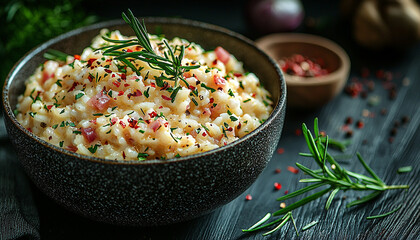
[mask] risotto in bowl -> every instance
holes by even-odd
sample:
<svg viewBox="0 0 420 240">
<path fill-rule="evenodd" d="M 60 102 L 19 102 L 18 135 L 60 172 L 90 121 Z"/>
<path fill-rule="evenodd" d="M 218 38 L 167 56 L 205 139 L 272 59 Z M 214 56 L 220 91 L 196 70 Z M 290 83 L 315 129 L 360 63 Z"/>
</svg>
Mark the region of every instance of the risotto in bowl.
<svg viewBox="0 0 420 240">
<path fill-rule="evenodd" d="M 106 22 L 79 29 L 60 36 L 40 46 L 21 59 L 9 75 L 3 91 L 6 125 L 19 158 L 32 181 L 46 194 L 68 209 L 95 220 L 122 225 L 159 225 L 188 220 L 208 212 L 232 200 L 252 184 L 270 159 L 280 137 L 285 113 L 285 83 L 279 67 L 249 40 L 240 35 L 216 26 L 183 19 L 145 18 L 149 42 L 147 47 L 131 44 L 136 37 L 129 26 L 121 21 Z M 51 48 L 68 54 L 50 54 L 49 60 L 42 58 Z M 149 51 L 145 56 L 135 54 Z"/>
</svg>

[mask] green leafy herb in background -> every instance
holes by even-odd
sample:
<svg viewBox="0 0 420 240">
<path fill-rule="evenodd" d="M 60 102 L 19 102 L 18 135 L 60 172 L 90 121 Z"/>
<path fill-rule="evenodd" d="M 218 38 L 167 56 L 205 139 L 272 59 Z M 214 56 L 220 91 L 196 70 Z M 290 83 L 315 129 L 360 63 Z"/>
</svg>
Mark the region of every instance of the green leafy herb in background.
<svg viewBox="0 0 420 240">
<path fill-rule="evenodd" d="M 76 28 L 90 24 L 97 21 L 97 17 L 89 14 L 83 7 L 81 0 L 55 0 L 53 5 L 51 1 L 43 0 L 13 0 L 7 2 L 0 9 L 0 58 L 2 62 L 0 69 L 0 87 L 2 86 L 7 75 L 12 67 L 24 54 L 37 45 L 50 39 L 58 35 Z"/>
</svg>

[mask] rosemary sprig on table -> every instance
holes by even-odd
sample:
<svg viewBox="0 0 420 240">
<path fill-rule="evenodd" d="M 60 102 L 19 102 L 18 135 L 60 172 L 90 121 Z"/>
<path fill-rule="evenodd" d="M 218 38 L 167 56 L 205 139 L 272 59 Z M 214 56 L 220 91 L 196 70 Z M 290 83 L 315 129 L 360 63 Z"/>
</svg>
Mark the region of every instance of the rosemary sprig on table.
<svg viewBox="0 0 420 240">
<path fill-rule="evenodd" d="M 320 168 L 315 170 L 310 169 L 296 162 L 296 166 L 312 178 L 302 179 L 299 181 L 313 184 L 279 198 L 276 200 L 281 201 L 292 198 L 322 187 L 324 188 L 315 193 L 295 202 L 284 208 L 277 211 L 272 214 L 268 213 L 263 219 L 259 221 L 251 227 L 242 231 L 247 232 L 255 231 L 269 227 L 281 221 L 283 221 L 275 228 L 265 234 L 269 234 L 281 228 L 285 223 L 285 216 L 291 215 L 291 211 L 319 198 L 328 193 L 330 193 L 325 205 L 325 209 L 328 210 L 335 196 L 340 190 L 373 191 L 373 192 L 357 200 L 351 202 L 346 206 L 349 207 L 365 203 L 375 198 L 385 191 L 392 189 L 405 189 L 410 187 L 407 185 L 393 185 L 389 186 L 385 184 L 367 164 L 359 153 L 356 154 L 358 159 L 370 176 L 364 175 L 347 170 L 340 166 L 332 156 L 328 152 L 328 148 L 329 140 L 328 136 L 323 136 L 319 133 L 318 124 L 318 118 L 314 119 L 314 128 L 315 138 L 305 124 L 302 124 L 302 131 L 308 146 L 310 153 L 301 153 L 300 156 L 312 157 Z M 272 216 L 280 216 L 285 215 L 269 223 L 265 224 Z"/>
<path fill-rule="evenodd" d="M 182 60 L 184 56 L 185 46 L 183 45 L 179 45 L 171 46 L 164 38 L 162 42 L 165 49 L 162 56 L 158 55 L 153 49 L 149 37 L 144 21 L 140 22 L 134 15 L 130 9 L 128 9 L 128 15 L 122 12 L 122 16 L 126 23 L 128 23 L 133 30 L 137 38 L 138 39 L 121 40 L 117 40 L 102 36 L 103 39 L 113 44 L 100 48 L 100 49 L 104 50 L 104 55 L 114 56 L 120 61 L 129 67 L 139 75 L 142 69 L 141 67 L 137 68 L 131 61 L 136 59 L 148 63 L 151 68 L 163 71 L 160 77 L 155 77 L 158 86 L 163 87 L 163 80 L 174 81 L 174 86 L 178 88 L 178 80 L 182 80 L 188 88 L 188 84 L 184 78 L 183 73 L 192 69 L 200 68 L 200 65 L 182 66 Z M 140 46 L 143 50 L 139 51 L 128 52 L 124 50 L 126 47 Z"/>
</svg>

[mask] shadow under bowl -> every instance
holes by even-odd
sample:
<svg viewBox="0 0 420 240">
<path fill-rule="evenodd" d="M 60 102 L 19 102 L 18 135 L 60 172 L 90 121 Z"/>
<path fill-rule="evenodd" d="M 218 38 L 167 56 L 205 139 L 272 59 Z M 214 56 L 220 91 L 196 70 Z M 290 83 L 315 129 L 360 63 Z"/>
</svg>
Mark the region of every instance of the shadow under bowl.
<svg viewBox="0 0 420 240">
<path fill-rule="evenodd" d="M 8 133 L 19 159 L 28 175 L 38 188 L 67 209 L 91 219 L 112 224 L 146 226 L 170 224 L 191 219 L 209 212 L 231 201 L 248 188 L 263 170 L 270 159 L 281 135 L 286 105 L 286 84 L 280 69 L 269 57 L 255 46 L 253 42 L 238 34 L 220 27 L 190 20 L 162 18 L 145 18 L 145 23 L 151 33 L 156 29 L 160 29 L 168 39 L 178 36 L 200 44 L 204 49 L 213 49 L 218 46 L 222 46 L 243 62 L 246 69 L 255 73 L 271 93 L 275 106 L 269 118 L 258 128 L 239 140 L 227 145 L 204 153 L 168 160 L 132 161 L 108 160 L 77 154 L 55 146 L 41 139 L 22 127 L 17 121 L 13 113 L 17 103 L 18 96 L 22 94 L 25 87 L 24 83 L 44 59 L 42 54 L 48 49 L 55 49 L 71 54 L 80 54 L 85 47 L 90 45 L 92 38 L 97 35 L 102 28 L 117 29 L 124 34 L 133 35 L 128 25 L 120 21 L 112 21 L 93 25 L 75 30 L 48 41 L 31 51 L 18 62 L 9 74 L 4 87 L 2 100 L 5 111 L 5 122 Z"/>
<path fill-rule="evenodd" d="M 327 103 L 340 93 L 348 79 L 350 68 L 350 61 L 348 56 L 342 48 L 330 40 L 315 35 L 292 33 L 281 33 L 268 35 L 257 40 L 255 44 L 264 51 L 276 61 L 290 57 L 295 54 L 299 54 L 310 59 L 321 59 L 324 63 L 324 67 L 329 70 L 329 74 L 323 76 L 313 77 L 305 77 L 295 76 L 284 73 L 287 85 L 287 103 L 289 107 L 297 109 L 309 109 L 319 107 Z"/>
</svg>

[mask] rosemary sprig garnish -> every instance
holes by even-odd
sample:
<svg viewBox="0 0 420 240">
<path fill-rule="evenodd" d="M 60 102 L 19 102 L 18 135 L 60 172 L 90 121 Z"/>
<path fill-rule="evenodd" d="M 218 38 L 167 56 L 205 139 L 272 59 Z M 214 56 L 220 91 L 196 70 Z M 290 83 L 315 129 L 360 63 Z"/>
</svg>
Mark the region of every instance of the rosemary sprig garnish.
<svg viewBox="0 0 420 240">
<path fill-rule="evenodd" d="M 52 49 L 48 49 L 43 55 L 44 58 L 50 60 L 61 62 L 66 62 L 69 55 L 63 52 L 56 50 Z"/>
<path fill-rule="evenodd" d="M 320 168 L 315 170 L 310 169 L 296 162 L 296 166 L 312 178 L 302 179 L 299 181 L 313 184 L 281 197 L 276 200 L 283 201 L 306 193 L 319 188 L 323 187 L 323 189 L 271 214 L 267 214 L 264 218 L 250 228 L 242 231 L 247 232 L 256 231 L 267 227 L 284 220 L 292 210 L 300 207 L 329 193 L 324 209 L 328 210 L 335 196 L 340 190 L 374 191 L 358 200 L 350 202 L 346 207 L 350 207 L 365 203 L 377 197 L 384 191 L 392 189 L 405 189 L 410 187 L 407 185 L 393 185 L 389 186 L 385 184 L 367 164 L 359 153 L 357 153 L 357 158 L 370 176 L 360 174 L 349 171 L 340 166 L 332 156 L 328 152 L 329 138 L 320 134 L 318 128 L 318 119 L 314 118 L 314 137 L 305 124 L 302 124 L 302 131 L 308 146 L 310 153 L 299 154 L 308 157 L 312 157 Z M 269 220 L 273 216 L 280 216 L 284 216 L 262 226 L 261 225 Z M 282 227 L 278 226 L 267 233 L 271 233 Z M 398 210 L 388 212 L 386 216 Z"/>
<path fill-rule="evenodd" d="M 174 81 L 175 88 L 178 87 L 178 81 L 180 80 L 184 82 L 187 87 L 189 86 L 187 82 L 183 77 L 183 73 L 192 69 L 200 68 L 200 65 L 182 66 L 182 60 L 184 56 L 185 46 L 183 45 L 178 45 L 172 46 L 164 39 L 162 40 L 163 44 L 162 45 L 165 49 L 162 56 L 158 55 L 153 49 L 149 37 L 144 21 L 140 22 L 134 15 L 130 9 L 128 9 L 128 14 L 122 13 L 122 17 L 126 23 L 128 23 L 133 30 L 137 38 L 138 39 L 120 40 L 116 40 L 103 36 L 103 39 L 113 44 L 101 48 L 99 49 L 104 50 L 104 55 L 113 56 L 120 61 L 129 67 L 140 76 L 141 67 L 137 68 L 132 62 L 134 60 L 139 60 L 148 63 L 149 66 L 154 69 L 161 70 L 162 74 L 156 78 L 156 82 L 159 87 L 163 87 L 163 80 Z M 141 46 L 141 51 L 128 52 L 122 49 L 129 47 L 133 47 L 134 46 Z"/>
</svg>

